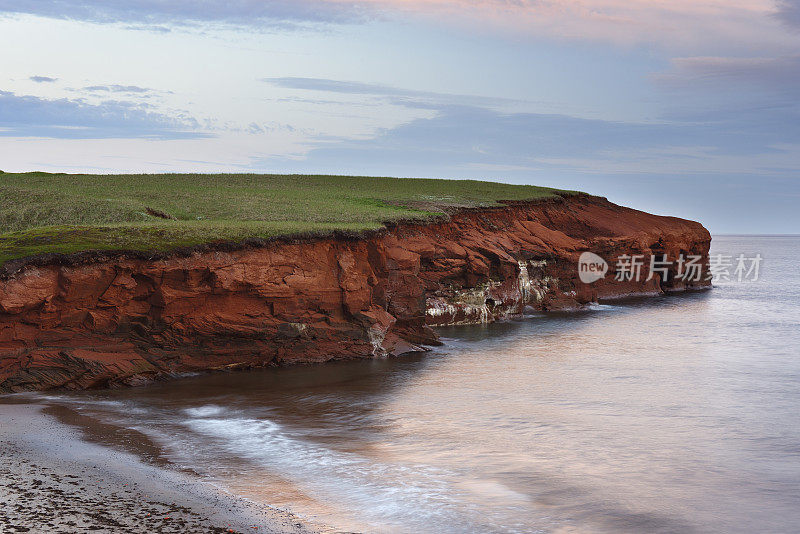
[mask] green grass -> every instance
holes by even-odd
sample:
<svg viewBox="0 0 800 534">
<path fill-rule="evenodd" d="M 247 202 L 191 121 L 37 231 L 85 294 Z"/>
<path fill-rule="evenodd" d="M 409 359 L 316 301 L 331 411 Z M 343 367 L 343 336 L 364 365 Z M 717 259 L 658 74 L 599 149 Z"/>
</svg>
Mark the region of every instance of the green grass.
<svg viewBox="0 0 800 534">
<path fill-rule="evenodd" d="M 45 253 L 70 253 L 89 250 L 161 251 L 198 244 L 337 230 L 362 230 L 380 228 L 385 221 L 411 218 L 426 219 L 458 207 L 492 206 L 503 200 L 524 200 L 551 197 L 564 192 L 548 188 L 462 180 L 404 179 L 369 177 L 237 174 L 83 175 L 35 173 L 0 173 L 0 262 Z M 166 219 L 149 214 L 148 208 L 167 214 L 175 219 Z"/>
</svg>

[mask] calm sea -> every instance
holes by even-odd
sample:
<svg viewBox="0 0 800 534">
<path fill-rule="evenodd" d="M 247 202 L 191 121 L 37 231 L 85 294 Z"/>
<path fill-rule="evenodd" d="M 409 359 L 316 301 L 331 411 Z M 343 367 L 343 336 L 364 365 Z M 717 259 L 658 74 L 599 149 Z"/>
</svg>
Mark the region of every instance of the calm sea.
<svg viewBox="0 0 800 534">
<path fill-rule="evenodd" d="M 230 491 L 347 530 L 373 532 L 682 532 L 798 532 L 800 522 L 800 237 L 714 237 L 712 253 L 763 255 L 759 281 L 719 283 L 713 291 L 598 305 L 584 312 L 531 316 L 507 323 L 441 329 L 447 345 L 430 353 L 399 358 L 199 377 L 130 390 L 46 396 L 50 403 L 68 406 L 94 418 L 137 430 L 150 437 L 171 463 L 194 470 Z"/>
</svg>

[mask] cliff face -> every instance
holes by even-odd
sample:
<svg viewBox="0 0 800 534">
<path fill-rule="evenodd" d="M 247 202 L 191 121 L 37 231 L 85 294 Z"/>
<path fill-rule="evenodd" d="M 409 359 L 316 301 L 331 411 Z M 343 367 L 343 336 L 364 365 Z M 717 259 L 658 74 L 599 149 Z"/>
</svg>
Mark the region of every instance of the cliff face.
<svg viewBox="0 0 800 534">
<path fill-rule="evenodd" d="M 674 260 L 682 253 L 707 257 L 711 235 L 698 223 L 621 208 L 601 198 L 582 195 L 559 200 L 457 212 L 448 221 L 429 224 L 401 224 L 359 239 L 329 239 L 275 243 L 259 248 L 204 252 L 150 261 L 126 257 L 68 265 L 28 266 L 0 282 L 0 392 L 63 387 L 73 389 L 137 383 L 143 380 L 201 370 L 311 362 L 399 354 L 439 343 L 431 325 L 486 322 L 521 313 L 527 305 L 540 310 L 566 309 L 600 299 L 708 286 L 705 280 L 685 284 L 671 276 L 663 283 L 658 276 L 622 282 L 614 280 L 612 275 L 588 285 L 578 279 L 578 258 L 582 251 L 593 251 L 613 264 L 620 255 L 643 254 L 646 267 L 652 254 L 666 254 Z"/>
</svg>

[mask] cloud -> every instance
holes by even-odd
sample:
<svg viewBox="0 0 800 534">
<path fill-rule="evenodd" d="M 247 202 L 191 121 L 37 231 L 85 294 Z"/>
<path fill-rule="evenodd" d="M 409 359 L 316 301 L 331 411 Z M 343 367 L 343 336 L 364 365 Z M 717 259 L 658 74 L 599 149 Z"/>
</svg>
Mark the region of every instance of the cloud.
<svg viewBox="0 0 800 534">
<path fill-rule="evenodd" d="M 319 78 L 297 77 L 283 77 L 279 78 L 265 78 L 261 80 L 279 87 L 294 89 L 322 91 L 347 94 L 393 96 L 428 96 L 434 93 L 402 89 L 384 85 Z"/>
<path fill-rule="evenodd" d="M 776 14 L 779 19 L 791 27 L 800 28 L 800 0 L 778 0 L 778 10 Z"/>
<path fill-rule="evenodd" d="M 763 171 L 765 175 L 796 169 L 800 164 L 800 113 L 783 110 L 745 114 L 741 116 L 709 116 L 706 121 L 619 122 L 577 118 L 564 115 L 524 113 L 501 113 L 493 110 L 462 106 L 449 106 L 432 118 L 417 119 L 369 139 L 319 143 L 308 152 L 305 161 L 314 172 L 337 172 L 343 169 L 360 169 L 364 172 L 393 172 L 403 175 L 419 175 L 432 172 L 452 176 L 454 169 L 525 169 L 532 171 L 587 173 L 593 168 L 610 172 L 631 172 L 661 174 L 670 172 L 723 174 L 743 170 L 749 157 L 752 172 Z"/>
<path fill-rule="evenodd" d="M 51 83 L 55 82 L 59 79 L 45 76 L 40 76 L 36 75 L 38 76 L 31 76 L 29 79 L 34 82 L 39 83 Z"/>
<path fill-rule="evenodd" d="M 278 78 L 265 78 L 261 80 L 275 86 L 288 89 L 316 91 L 347 95 L 371 96 L 385 99 L 392 103 L 418 108 L 431 109 L 440 109 L 441 107 L 455 104 L 484 107 L 492 107 L 523 103 L 518 100 L 492 97 L 423 91 L 399 88 L 387 85 L 337 80 L 321 78 L 299 77 L 282 77 Z"/>
<path fill-rule="evenodd" d="M 739 87 L 750 89 L 754 87 L 763 88 L 796 95 L 800 92 L 800 55 L 777 57 L 690 57 L 673 59 L 671 71 L 655 76 L 656 81 L 672 86 L 697 88 L 701 86 L 729 89 Z"/>
<path fill-rule="evenodd" d="M 624 45 L 654 43 L 669 49 L 714 49 L 720 45 L 753 48 L 787 47 L 786 38 L 774 17 L 776 8 L 773 0 L 475 0 L 362 0 L 385 11 L 391 11 L 467 27 L 474 32 L 499 31 L 538 38 L 545 37 L 566 40 L 611 42 Z"/>
<path fill-rule="evenodd" d="M 639 172 L 662 172 L 672 164 L 677 169 L 713 172 L 716 164 L 722 173 L 736 167 L 726 167 L 722 160 L 752 155 L 762 167 L 765 162 L 757 157 L 782 155 L 779 167 L 785 169 L 788 161 L 800 167 L 800 159 L 787 160 L 785 145 L 800 145 L 800 108 L 793 99 L 758 100 L 750 106 L 704 106 L 698 109 L 674 107 L 659 120 L 635 122 L 579 118 L 563 114 L 525 113 L 512 106 L 511 111 L 502 109 L 495 99 L 409 90 L 383 85 L 315 78 L 270 78 L 264 80 L 280 87 L 340 94 L 383 97 L 413 107 L 421 107 L 434 111 L 435 115 L 412 120 L 368 138 L 329 140 L 312 143 L 306 160 L 321 171 L 327 166 L 340 169 L 348 163 L 381 166 L 450 169 L 457 167 L 530 169 L 574 164 L 571 169 L 586 172 L 593 162 L 606 168 L 635 169 Z M 697 78 L 728 87 L 735 81 L 756 81 L 795 88 L 800 81 L 800 58 L 790 57 L 779 60 L 729 60 L 725 58 L 685 58 L 674 63 L 669 82 L 697 86 Z"/>
<path fill-rule="evenodd" d="M 142 105 L 120 101 L 108 101 L 94 105 L 79 100 L 63 99 L 50 100 L 32 96 L 19 96 L 11 92 L 0 91 L 0 136 L 25 137 L 44 137 L 69 139 L 124 138 L 180 139 L 206 136 L 209 134 L 199 131 L 197 120 L 184 116 L 171 116 L 154 111 Z"/>
<path fill-rule="evenodd" d="M 315 0 L 208 0 L 201 2 L 194 0 L 62 0 L 55 2 L 46 2 L 38 0 L 0 0 L 0 12 L 20 14 L 28 14 L 53 18 L 76 20 L 98 23 L 117 23 L 140 24 L 162 28 L 162 24 L 191 25 L 202 23 L 219 23 L 250 27 L 267 26 L 283 23 L 316 22 L 352 22 L 362 17 L 356 1 L 352 4 Z"/>
<path fill-rule="evenodd" d="M 449 0 L 207 0 L 200 2 L 193 0 L 62 0 L 50 2 L 38 0 L 0 0 L 0 13 L 33 15 L 98 23 L 122 23 L 128 27 L 169 31 L 170 27 L 204 24 L 221 24 L 249 28 L 278 28 L 319 23 L 348 24 L 374 20 L 413 19 L 468 28 L 472 32 L 488 32 L 555 38 L 560 40 L 603 41 L 623 44 L 655 42 L 667 47 L 681 49 L 725 43 L 740 46 L 786 47 L 785 36 L 781 34 L 779 21 L 775 20 L 776 8 L 773 0 Z M 797 20 L 797 0 L 783 1 L 782 16 L 787 21 Z"/>
<path fill-rule="evenodd" d="M 103 92 L 126 93 L 134 93 L 139 94 L 153 91 L 151 89 L 132 85 L 118 85 L 96 85 L 84 87 L 83 90 L 89 92 Z"/>
</svg>

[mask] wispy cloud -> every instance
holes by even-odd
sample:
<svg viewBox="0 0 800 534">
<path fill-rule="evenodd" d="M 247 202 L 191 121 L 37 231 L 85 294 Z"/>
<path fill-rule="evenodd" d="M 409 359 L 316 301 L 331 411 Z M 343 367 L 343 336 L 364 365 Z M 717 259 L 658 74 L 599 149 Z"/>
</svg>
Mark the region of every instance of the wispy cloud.
<svg viewBox="0 0 800 534">
<path fill-rule="evenodd" d="M 413 90 L 403 89 L 385 85 L 319 78 L 299 77 L 281 77 L 279 78 L 265 78 L 261 80 L 276 86 L 293 89 L 322 91 L 347 94 L 367 95 L 425 97 L 434 96 L 441 96 L 441 94 Z"/>
<path fill-rule="evenodd" d="M 290 89 L 325 92 L 335 94 L 369 96 L 386 99 L 392 103 L 418 108 L 435 109 L 456 104 L 470 106 L 493 107 L 524 103 L 522 101 L 504 98 L 413 90 L 378 84 L 320 78 L 300 77 L 282 77 L 278 78 L 264 78 L 263 81 L 278 87 Z"/>
<path fill-rule="evenodd" d="M 656 81 L 667 84 L 695 88 L 699 85 L 730 88 L 738 86 L 754 86 L 796 94 L 800 92 L 800 55 L 773 57 L 697 57 L 677 58 L 672 60 L 672 69 L 668 72 L 655 76 Z"/>
<path fill-rule="evenodd" d="M 113 85 L 95 85 L 84 87 L 83 90 L 89 92 L 123 93 L 143 94 L 153 91 L 152 89 L 133 85 L 119 85 L 115 84 Z"/>
<path fill-rule="evenodd" d="M 39 83 L 51 83 L 56 82 L 59 78 L 55 78 L 46 76 L 41 76 L 37 75 L 35 76 L 30 76 L 29 79 L 34 82 Z"/>
<path fill-rule="evenodd" d="M 368 171 L 383 168 L 405 175 L 414 174 L 433 169 L 441 173 L 464 167 L 489 168 L 498 166 L 525 169 L 555 168 L 584 173 L 593 166 L 599 169 L 658 174 L 700 171 L 721 175 L 743 167 L 743 160 L 752 159 L 750 172 L 762 172 L 766 175 L 793 170 L 800 164 L 800 114 L 782 109 L 734 117 L 722 115 L 704 121 L 620 122 L 577 118 L 568 116 L 526 113 L 505 113 L 472 107 L 452 106 L 442 110 L 436 117 L 416 120 L 367 139 L 320 143 L 307 154 L 306 160 L 313 170 L 328 167 L 332 172 L 347 166 L 362 166 Z M 767 168 L 771 161 L 775 168 Z"/>
<path fill-rule="evenodd" d="M 345 24 L 396 18 L 421 18 L 451 25 L 466 25 L 473 31 L 491 31 L 570 40 L 599 40 L 625 44 L 651 42 L 673 48 L 689 48 L 703 44 L 746 43 L 769 47 L 781 46 L 785 36 L 780 35 L 780 25 L 775 16 L 795 25 L 799 20 L 797 0 L 782 0 L 779 10 L 774 0 L 470 0 L 208 0 L 201 2 L 194 0 L 61 0 L 54 2 L 35 0 L 0 0 L 0 13 L 25 14 L 98 23 L 122 23 L 128 27 L 169 31 L 171 26 L 188 26 L 202 24 L 221 24 L 253 29 L 283 27 L 319 23 Z"/>
<path fill-rule="evenodd" d="M 627 45 L 654 43 L 669 50 L 711 50 L 720 47 L 755 47 L 766 50 L 788 49 L 787 35 L 773 16 L 776 12 L 775 0 L 470 0 L 361 0 L 380 10 L 466 27 L 471 31 L 483 33 L 489 32 L 554 39 L 561 41 L 599 41 Z"/>
<path fill-rule="evenodd" d="M 270 26 L 281 23 L 314 22 L 333 22 L 337 23 L 352 22 L 361 18 L 363 10 L 358 8 L 358 1 L 350 4 L 319 0 L 208 0 L 201 2 L 194 0 L 62 0 L 55 2 L 35 0 L 0 0 L 0 12 L 26 14 L 55 18 L 77 20 L 98 23 L 115 23 L 140 24 L 147 28 L 151 26 L 162 29 L 164 24 L 187 25 L 202 23 L 220 23 L 251 27 Z"/>
<path fill-rule="evenodd" d="M 80 100 L 62 99 L 50 100 L 34 96 L 20 95 L 0 90 L 0 136 L 27 137 L 44 137 L 70 139 L 130 138 L 178 139 L 209 136 L 200 130 L 197 121 L 190 117 L 178 115 L 172 116 L 152 110 L 144 105 L 121 101 L 108 101 L 98 104 L 89 104 Z"/>
</svg>

